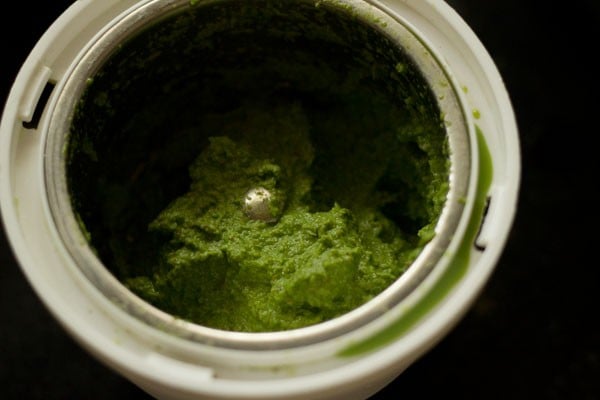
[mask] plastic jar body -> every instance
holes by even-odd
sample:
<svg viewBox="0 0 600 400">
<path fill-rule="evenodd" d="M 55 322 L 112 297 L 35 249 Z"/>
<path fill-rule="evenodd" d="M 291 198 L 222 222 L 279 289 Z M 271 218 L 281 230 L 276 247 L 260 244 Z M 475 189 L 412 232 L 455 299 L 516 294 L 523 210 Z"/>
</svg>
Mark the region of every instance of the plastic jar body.
<svg viewBox="0 0 600 400">
<path fill-rule="evenodd" d="M 319 341 L 310 340 L 273 349 L 257 347 L 216 346 L 176 335 L 134 317 L 99 290 L 77 266 L 53 222 L 46 196 L 44 166 L 45 134 L 58 98 L 51 96 L 47 104 L 37 104 L 44 86 L 50 82 L 58 93 L 87 47 L 137 9 L 152 2 L 121 1 L 83 4 L 76 3 L 54 24 L 40 41 L 21 70 L 6 106 L 1 127 L 1 195 L 3 216 L 11 243 L 23 268 L 34 287 L 56 317 L 81 344 L 100 359 L 156 397 L 165 398 L 365 398 L 378 390 L 434 345 L 464 314 L 490 275 L 503 247 L 514 213 L 519 180 L 517 132 L 508 97 L 492 61 L 469 29 L 444 2 L 389 2 L 377 4 L 378 8 L 397 18 L 421 39 L 450 77 L 450 81 L 465 110 L 465 122 L 473 133 L 471 175 L 476 182 L 470 187 L 468 206 L 441 263 L 426 276 L 416 289 L 390 310 L 356 329 L 333 335 Z M 40 106 L 44 112 L 34 135 L 22 135 L 23 125 Z"/>
</svg>

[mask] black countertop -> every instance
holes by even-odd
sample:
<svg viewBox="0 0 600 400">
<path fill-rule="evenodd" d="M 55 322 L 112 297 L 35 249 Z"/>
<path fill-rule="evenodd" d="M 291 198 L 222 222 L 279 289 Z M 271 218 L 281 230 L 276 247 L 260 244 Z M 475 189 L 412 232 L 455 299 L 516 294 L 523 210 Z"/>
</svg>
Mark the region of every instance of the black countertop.
<svg viewBox="0 0 600 400">
<path fill-rule="evenodd" d="M 523 161 L 522 182 L 516 219 L 505 250 L 489 283 L 468 314 L 446 338 L 374 398 L 430 398 L 441 393 L 464 399 L 600 399 L 600 341 L 599 306 L 600 276 L 596 251 L 598 246 L 599 152 L 594 140 L 599 136 L 600 93 L 597 76 L 600 68 L 592 57 L 600 48 L 600 3 L 596 0 L 577 0 L 567 3 L 530 0 L 454 0 L 449 2 L 475 31 L 497 64 L 511 97 L 519 125 Z M 28 284 L 10 252 L 5 235 L 0 233 L 0 399 L 59 399 L 150 398 L 144 392 L 106 368 L 81 349 L 51 317 Z M 68 0 L 14 2 L 11 13 L 5 13 L 1 29 L 3 58 L 0 68 L 1 99 L 3 103 L 20 66 L 43 32 L 72 1 Z"/>
</svg>

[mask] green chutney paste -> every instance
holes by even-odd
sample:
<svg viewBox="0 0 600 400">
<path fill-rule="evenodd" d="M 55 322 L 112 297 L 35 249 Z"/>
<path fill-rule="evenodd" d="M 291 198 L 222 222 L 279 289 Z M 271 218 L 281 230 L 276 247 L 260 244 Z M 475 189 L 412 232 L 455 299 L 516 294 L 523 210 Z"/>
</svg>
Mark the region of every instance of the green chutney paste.
<svg viewBox="0 0 600 400">
<path fill-rule="evenodd" d="M 130 41 L 94 76 L 74 116 L 68 152 L 68 176 L 73 205 L 101 261 L 131 291 L 154 306 L 179 318 L 217 329 L 246 332 L 282 331 L 317 324 L 347 313 L 381 293 L 404 273 L 432 237 L 448 191 L 449 165 L 445 129 L 434 98 L 408 56 L 367 25 L 356 24 L 353 15 L 306 2 L 263 1 L 260 9 L 247 2 L 223 1 L 167 20 Z M 268 218 L 253 218 L 244 208 L 248 191 L 259 188 L 269 193 Z"/>
</svg>

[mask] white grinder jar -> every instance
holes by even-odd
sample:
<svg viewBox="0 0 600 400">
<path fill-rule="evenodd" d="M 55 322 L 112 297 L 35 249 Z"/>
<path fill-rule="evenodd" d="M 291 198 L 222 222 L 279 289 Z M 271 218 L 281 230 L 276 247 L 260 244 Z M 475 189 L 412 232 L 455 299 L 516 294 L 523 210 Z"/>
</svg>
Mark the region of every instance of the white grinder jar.
<svg viewBox="0 0 600 400">
<path fill-rule="evenodd" d="M 447 135 L 451 166 L 448 196 L 436 228 L 436 235 L 402 276 L 384 292 L 362 306 L 338 318 L 309 327 L 279 332 L 257 333 L 232 332 L 209 328 L 178 319 L 136 297 L 109 272 L 88 242 L 86 232 L 70 198 L 66 174 L 70 124 L 88 86 L 96 74 L 122 45 L 148 28 L 191 13 L 206 13 L 224 3 L 236 8 L 236 1 L 125 0 L 117 1 L 76 2 L 50 27 L 23 65 L 7 101 L 0 129 L 0 202 L 4 224 L 18 260 L 31 283 L 50 310 L 79 343 L 99 359 L 157 398 L 171 399 L 366 398 L 382 388 L 444 336 L 464 314 L 489 277 L 502 250 L 514 216 L 519 182 L 520 166 L 517 130 L 508 96 L 491 59 L 468 27 L 444 2 L 331 0 L 315 1 L 248 1 L 243 4 L 259 8 L 279 3 L 278 13 L 286 14 L 303 7 L 322 10 L 362 27 L 347 34 L 349 46 L 359 48 L 365 31 L 399 48 L 420 74 L 440 112 Z M 205 32 L 215 27 L 206 22 Z"/>
</svg>

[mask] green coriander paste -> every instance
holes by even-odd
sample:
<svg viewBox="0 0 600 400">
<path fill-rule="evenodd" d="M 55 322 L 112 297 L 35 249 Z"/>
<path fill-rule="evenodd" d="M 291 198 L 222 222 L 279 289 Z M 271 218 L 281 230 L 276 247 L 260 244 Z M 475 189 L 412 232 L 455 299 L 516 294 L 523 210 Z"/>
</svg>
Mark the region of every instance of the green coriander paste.
<svg viewBox="0 0 600 400">
<path fill-rule="evenodd" d="M 269 0 L 261 10 L 226 0 L 167 20 L 128 43 L 93 78 L 74 116 L 68 153 L 68 175 L 73 204 L 100 259 L 132 292 L 164 311 L 205 326 L 232 331 L 257 332 L 295 329 L 335 318 L 371 300 L 401 276 L 432 237 L 448 191 L 449 162 L 445 131 L 437 105 L 422 77 L 401 50 L 365 24 L 357 24 L 352 15 L 308 2 L 287 3 Z M 257 208 L 248 208 L 250 198 L 258 198 Z"/>
</svg>

